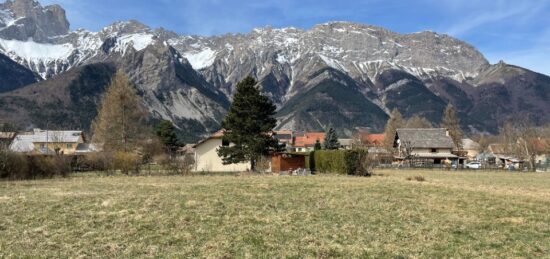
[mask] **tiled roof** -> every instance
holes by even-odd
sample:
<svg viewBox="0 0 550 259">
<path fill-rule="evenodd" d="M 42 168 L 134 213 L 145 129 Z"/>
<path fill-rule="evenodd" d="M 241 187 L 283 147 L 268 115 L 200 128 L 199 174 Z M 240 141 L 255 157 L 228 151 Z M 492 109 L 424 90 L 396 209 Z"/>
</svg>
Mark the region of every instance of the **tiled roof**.
<svg viewBox="0 0 550 259">
<path fill-rule="evenodd" d="M 208 137 L 198 142 L 197 144 L 193 145 L 193 148 L 195 148 L 202 144 L 211 139 L 218 139 L 222 138 L 225 134 L 226 130 L 225 129 L 221 129 L 219 130 Z"/>
<path fill-rule="evenodd" d="M 367 140 L 369 143 L 376 144 L 382 144 L 384 142 L 385 138 L 385 134 L 368 134 L 367 136 Z"/>
<path fill-rule="evenodd" d="M 462 148 L 466 150 L 478 150 L 480 147 L 480 145 L 476 142 L 471 139 L 465 138 L 467 139 L 462 139 Z"/>
<path fill-rule="evenodd" d="M 510 147 L 507 148 L 507 146 L 503 144 L 498 144 L 494 143 L 496 144 L 490 144 L 488 147 L 489 151 L 494 154 L 506 154 L 511 153 L 507 151 L 513 149 Z"/>
<path fill-rule="evenodd" d="M 438 128 L 434 129 L 397 129 L 397 135 L 402 143 L 408 142 L 414 148 L 454 148 L 454 144 L 450 136 L 447 135 L 446 129 L 442 128 Z"/>
<path fill-rule="evenodd" d="M 319 132 L 308 132 L 301 136 L 296 136 L 295 140 L 294 147 L 313 147 L 318 139 L 322 144 L 324 141 L 325 137 L 325 133 Z"/>
</svg>

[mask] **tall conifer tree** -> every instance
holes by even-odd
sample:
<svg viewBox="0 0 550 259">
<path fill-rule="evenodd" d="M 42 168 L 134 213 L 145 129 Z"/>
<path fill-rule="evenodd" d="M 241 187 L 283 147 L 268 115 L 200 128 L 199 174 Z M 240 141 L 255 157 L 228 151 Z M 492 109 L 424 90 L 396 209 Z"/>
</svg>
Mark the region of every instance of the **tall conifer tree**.
<svg viewBox="0 0 550 259">
<path fill-rule="evenodd" d="M 221 126 L 225 129 L 224 140 L 231 145 L 219 147 L 218 154 L 222 159 L 225 164 L 231 164 L 245 162 L 250 162 L 251 170 L 255 171 L 258 160 L 264 155 L 268 155 L 272 151 L 279 150 L 278 142 L 271 134 L 277 122 L 274 118 L 276 108 L 269 98 L 261 94 L 260 90 L 258 89 L 256 80 L 251 77 L 247 77 L 237 85 L 235 94 L 231 106 L 227 115 L 223 121 Z"/>
<path fill-rule="evenodd" d="M 339 149 L 341 145 L 340 145 L 336 131 L 335 132 L 334 128 L 330 128 L 325 135 L 324 146 L 325 149 L 328 150 L 335 150 Z"/>
<path fill-rule="evenodd" d="M 176 129 L 172 122 L 167 120 L 162 120 L 161 122 L 156 125 L 155 130 L 156 135 L 158 136 L 164 145 L 166 147 L 171 151 L 175 151 L 177 147 L 179 144 L 178 138 L 176 133 Z"/>
</svg>

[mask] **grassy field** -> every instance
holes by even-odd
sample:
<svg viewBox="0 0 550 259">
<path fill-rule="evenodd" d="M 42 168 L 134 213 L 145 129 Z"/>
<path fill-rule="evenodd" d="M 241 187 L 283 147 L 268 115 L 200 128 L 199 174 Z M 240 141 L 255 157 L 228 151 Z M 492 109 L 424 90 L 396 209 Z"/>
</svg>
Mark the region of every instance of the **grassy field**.
<svg viewBox="0 0 550 259">
<path fill-rule="evenodd" d="M 267 176 L 207 176 L 185 177 L 172 176 L 134 177 L 100 177 L 93 175 L 51 180 L 16 182 L 0 182 L 0 257 L 204 257 L 219 258 L 246 257 L 250 258 L 297 257 L 376 257 L 404 258 L 413 257 L 472 257 L 495 258 L 526 257 L 550 258 L 550 174 L 419 172 L 378 171 L 376 176 L 369 178 L 334 176 L 287 177 Z M 412 176 L 422 176 L 426 181 L 406 180 Z"/>
</svg>

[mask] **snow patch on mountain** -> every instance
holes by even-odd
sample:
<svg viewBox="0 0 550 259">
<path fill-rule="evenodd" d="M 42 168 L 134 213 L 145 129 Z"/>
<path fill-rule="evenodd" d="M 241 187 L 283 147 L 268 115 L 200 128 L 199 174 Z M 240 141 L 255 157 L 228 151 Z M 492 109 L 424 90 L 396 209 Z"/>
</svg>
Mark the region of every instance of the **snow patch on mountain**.
<svg viewBox="0 0 550 259">
<path fill-rule="evenodd" d="M 333 59 L 321 54 L 319 54 L 319 57 L 329 66 L 340 71 L 347 73 L 349 72 L 343 64 L 339 61 L 335 59 Z"/>
<path fill-rule="evenodd" d="M 118 38 L 117 39 L 117 48 L 115 48 L 115 50 L 120 52 L 125 53 L 128 48 L 128 47 L 132 46 L 136 51 L 141 51 L 154 42 L 154 35 L 150 34 L 138 33 L 140 34 L 131 34 L 122 36 Z"/>
<path fill-rule="evenodd" d="M 40 60 L 44 61 L 48 61 L 60 59 L 65 59 L 69 57 L 72 53 L 74 51 L 74 47 L 70 44 L 57 44 L 59 45 L 37 43 L 32 41 L 28 41 L 24 42 L 15 40 L 8 40 L 0 39 L 0 45 L 6 54 L 10 56 L 15 55 L 28 61 L 36 61 Z"/>
<path fill-rule="evenodd" d="M 276 59 L 278 63 L 279 62 L 280 64 L 284 64 L 289 62 L 288 61 L 287 58 L 283 55 L 282 54 L 278 54 Z"/>
<path fill-rule="evenodd" d="M 216 58 L 217 52 L 214 51 L 210 48 L 205 48 L 205 49 L 198 51 L 192 51 L 184 53 L 182 56 L 186 58 L 190 63 L 193 68 L 198 70 L 201 69 L 211 66 L 214 62 Z"/>
<path fill-rule="evenodd" d="M 13 14 L 10 11 L 6 10 L 0 10 L 0 22 L 4 24 L 7 28 L 8 27 L 14 24 L 17 20 L 13 18 Z M 3 27 L 2 29 L 4 29 Z"/>
<path fill-rule="evenodd" d="M 99 49 L 103 43 L 99 36 L 97 32 L 91 32 L 84 30 L 79 30 L 75 32 L 78 36 L 77 45 L 80 50 L 89 51 L 94 51 Z"/>
</svg>

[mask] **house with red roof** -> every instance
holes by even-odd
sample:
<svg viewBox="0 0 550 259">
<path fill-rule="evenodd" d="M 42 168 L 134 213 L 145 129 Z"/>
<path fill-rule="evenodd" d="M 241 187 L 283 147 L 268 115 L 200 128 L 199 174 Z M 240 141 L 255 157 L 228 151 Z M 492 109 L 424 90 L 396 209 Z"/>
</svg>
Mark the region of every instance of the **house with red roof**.
<svg viewBox="0 0 550 259">
<path fill-rule="evenodd" d="M 325 133 L 323 132 L 304 132 L 306 133 L 299 134 L 295 136 L 293 146 L 292 144 L 293 151 L 298 152 L 309 152 L 313 151 L 316 143 L 318 141 L 322 144 L 323 144 L 325 137 Z"/>
</svg>

